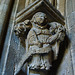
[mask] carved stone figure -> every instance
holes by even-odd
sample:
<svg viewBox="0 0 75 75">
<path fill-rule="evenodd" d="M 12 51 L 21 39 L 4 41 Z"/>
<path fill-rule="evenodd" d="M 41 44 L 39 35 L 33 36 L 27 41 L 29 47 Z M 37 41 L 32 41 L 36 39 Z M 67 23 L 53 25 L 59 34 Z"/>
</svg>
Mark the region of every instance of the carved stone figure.
<svg viewBox="0 0 75 75">
<path fill-rule="evenodd" d="M 21 35 L 25 35 L 27 29 L 30 28 L 30 31 L 28 33 L 25 44 L 26 44 L 26 53 L 25 57 L 22 58 L 24 58 L 21 62 L 18 68 L 21 69 L 21 68 L 24 64 L 26 62 L 28 63 L 29 69 L 36 70 L 50 70 L 50 69 L 52 66 L 52 61 L 56 59 L 57 59 L 57 57 L 58 55 L 60 42 L 64 40 L 65 34 L 65 30 L 64 26 L 56 22 L 49 23 L 48 20 L 47 15 L 45 13 L 41 12 L 37 12 L 36 15 L 35 13 L 31 20 L 27 20 L 23 22 L 16 25 L 15 26 L 15 33 L 18 37 L 19 35 L 19 38 L 23 36 Z"/>
</svg>

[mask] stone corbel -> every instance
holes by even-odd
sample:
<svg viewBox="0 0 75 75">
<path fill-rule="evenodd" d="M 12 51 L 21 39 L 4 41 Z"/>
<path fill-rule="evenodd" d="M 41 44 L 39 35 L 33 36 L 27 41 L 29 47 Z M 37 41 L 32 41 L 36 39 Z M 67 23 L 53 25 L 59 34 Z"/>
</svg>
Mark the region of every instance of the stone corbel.
<svg viewBox="0 0 75 75">
<path fill-rule="evenodd" d="M 25 36 L 25 40 L 26 40 L 25 44 L 26 54 L 23 56 L 18 64 L 15 64 L 15 74 L 17 74 L 22 68 L 26 62 L 28 63 L 29 71 L 29 75 L 34 74 L 32 75 L 36 74 L 43 75 L 47 75 L 47 71 L 51 69 L 52 65 L 52 61 L 56 60 L 58 56 L 60 43 L 64 40 L 66 29 L 65 31 L 64 23 L 65 25 L 64 21 L 64 17 L 60 14 L 60 12 L 53 7 L 48 1 L 44 0 L 37 0 L 35 1 L 30 5 L 29 6 L 18 13 L 17 14 L 15 22 L 17 24 L 14 27 L 15 34 L 20 38 Z M 52 56 L 52 50 L 54 53 L 54 58 L 50 57 Z M 28 33 L 26 36 L 27 29 L 29 29 Z M 39 72 L 36 71 L 40 70 L 39 71 Z"/>
</svg>

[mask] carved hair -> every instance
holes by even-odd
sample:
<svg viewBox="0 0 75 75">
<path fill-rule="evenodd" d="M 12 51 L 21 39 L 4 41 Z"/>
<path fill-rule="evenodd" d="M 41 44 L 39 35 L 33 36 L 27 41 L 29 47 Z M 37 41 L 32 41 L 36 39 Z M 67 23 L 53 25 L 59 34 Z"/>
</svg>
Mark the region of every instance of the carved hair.
<svg viewBox="0 0 75 75">
<path fill-rule="evenodd" d="M 45 13 L 41 12 L 38 12 L 35 14 L 34 15 L 32 18 L 31 22 L 37 23 L 38 25 L 37 19 L 36 18 L 40 16 L 41 18 L 41 16 L 44 17 L 44 20 L 47 20 L 47 15 Z M 39 23 L 40 23 L 40 22 L 39 21 Z"/>
</svg>

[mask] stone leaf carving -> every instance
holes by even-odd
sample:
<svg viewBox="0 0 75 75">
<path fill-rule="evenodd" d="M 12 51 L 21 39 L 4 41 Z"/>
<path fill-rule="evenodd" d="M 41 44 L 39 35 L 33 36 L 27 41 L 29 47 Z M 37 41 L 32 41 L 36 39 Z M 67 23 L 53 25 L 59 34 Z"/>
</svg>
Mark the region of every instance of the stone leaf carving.
<svg viewBox="0 0 75 75">
<path fill-rule="evenodd" d="M 35 13 L 31 20 L 25 20 L 25 21 L 20 23 L 16 25 L 15 25 L 14 29 L 15 27 L 15 33 L 18 37 L 22 37 L 22 35 L 25 35 L 27 28 L 30 28 L 30 31 L 28 33 L 25 44 L 26 44 L 26 55 L 24 55 L 21 59 L 21 60 L 18 65 L 16 63 L 15 67 L 15 71 L 16 73 L 19 72 L 20 68 L 21 69 L 25 62 L 27 62 L 29 67 L 29 69 L 36 70 L 48 70 L 50 69 L 52 65 L 52 61 L 57 59 L 58 54 L 59 50 L 60 42 L 64 40 L 65 35 L 65 31 L 66 31 L 64 26 L 56 22 L 49 23 L 48 20 L 48 19 L 45 13 L 41 12 L 37 12 L 36 15 Z M 54 52 L 54 58 L 52 58 L 52 52 Z"/>
</svg>

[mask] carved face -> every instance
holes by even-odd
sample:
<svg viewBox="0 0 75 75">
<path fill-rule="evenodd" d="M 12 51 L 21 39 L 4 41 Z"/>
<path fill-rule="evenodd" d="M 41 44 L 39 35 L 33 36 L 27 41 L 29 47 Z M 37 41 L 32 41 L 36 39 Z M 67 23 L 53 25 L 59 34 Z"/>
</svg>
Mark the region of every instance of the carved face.
<svg viewBox="0 0 75 75">
<path fill-rule="evenodd" d="M 43 26 L 47 24 L 47 18 L 46 14 L 42 13 L 43 12 L 39 12 L 37 13 L 33 16 L 32 21 L 33 22 L 36 24 Z"/>
</svg>

